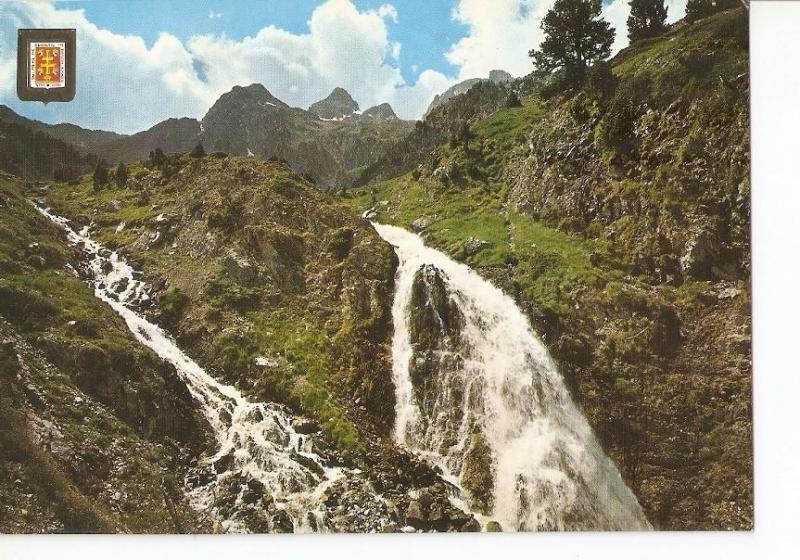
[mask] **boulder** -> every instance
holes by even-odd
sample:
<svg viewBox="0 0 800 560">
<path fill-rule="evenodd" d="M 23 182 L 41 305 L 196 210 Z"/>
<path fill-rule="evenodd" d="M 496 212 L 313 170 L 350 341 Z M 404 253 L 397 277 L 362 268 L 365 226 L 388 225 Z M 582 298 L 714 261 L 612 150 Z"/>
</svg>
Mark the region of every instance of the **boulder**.
<svg viewBox="0 0 800 560">
<path fill-rule="evenodd" d="M 473 256 L 484 249 L 488 247 L 492 246 L 492 243 L 472 236 L 463 241 L 463 250 L 466 256 Z"/>
<path fill-rule="evenodd" d="M 422 217 L 417 219 L 412 222 L 412 227 L 417 233 L 421 233 L 425 231 L 433 222 L 433 218 L 429 217 Z"/>
<path fill-rule="evenodd" d="M 277 533 L 294 533 L 294 525 L 288 513 L 284 510 L 280 510 L 273 515 L 271 520 L 272 532 Z"/>
<path fill-rule="evenodd" d="M 470 506 L 477 511 L 485 514 L 491 511 L 494 499 L 493 492 L 494 486 L 493 457 L 491 448 L 482 434 L 477 433 L 472 435 L 467 451 L 464 457 L 464 464 L 461 476 L 461 483 L 468 495 Z"/>
<path fill-rule="evenodd" d="M 253 284 L 258 280 L 259 274 L 258 267 L 252 263 L 247 259 L 231 249 L 223 260 L 223 266 L 228 276 L 238 283 L 246 285 Z"/>
<path fill-rule="evenodd" d="M 714 265 L 719 260 L 721 248 L 717 239 L 708 231 L 703 230 L 692 235 L 685 244 L 683 252 L 680 258 L 680 266 L 683 276 L 698 280 L 710 280 L 714 278 L 713 269 Z"/>
<path fill-rule="evenodd" d="M 230 470 L 234 463 L 234 451 L 230 450 L 229 452 L 214 461 L 213 465 L 216 473 L 220 474 L 229 470 Z"/>
<path fill-rule="evenodd" d="M 292 423 L 292 427 L 298 434 L 307 435 L 319 432 L 321 428 L 315 420 L 303 417 L 294 417 Z"/>
</svg>

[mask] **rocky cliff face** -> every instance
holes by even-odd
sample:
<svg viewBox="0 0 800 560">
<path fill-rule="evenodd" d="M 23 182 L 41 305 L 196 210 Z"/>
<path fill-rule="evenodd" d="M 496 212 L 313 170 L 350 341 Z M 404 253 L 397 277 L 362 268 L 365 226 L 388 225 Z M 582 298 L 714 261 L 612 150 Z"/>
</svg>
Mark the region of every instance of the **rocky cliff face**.
<svg viewBox="0 0 800 560">
<path fill-rule="evenodd" d="M 520 212 L 560 229 L 608 242 L 628 265 L 624 287 L 607 287 L 601 299 L 589 291 L 573 295 L 577 312 L 565 320 L 544 319 L 564 368 L 607 445 L 619 450 L 621 460 L 656 523 L 667 528 L 748 527 L 752 523 L 749 276 L 750 272 L 749 103 L 746 13 L 736 9 L 673 32 L 673 49 L 631 47 L 615 60 L 615 80 L 605 94 L 589 91 L 560 104 L 528 135 L 528 150 L 513 173 L 510 199 Z M 612 391 L 605 392 L 601 371 L 615 371 Z M 647 296 L 655 289 L 662 297 Z"/>
</svg>

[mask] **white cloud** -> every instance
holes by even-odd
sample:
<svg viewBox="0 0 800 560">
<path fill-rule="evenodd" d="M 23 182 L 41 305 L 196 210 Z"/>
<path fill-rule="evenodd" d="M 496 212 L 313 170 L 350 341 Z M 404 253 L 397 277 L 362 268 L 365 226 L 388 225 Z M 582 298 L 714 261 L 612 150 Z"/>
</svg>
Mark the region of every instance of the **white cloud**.
<svg viewBox="0 0 800 560">
<path fill-rule="evenodd" d="M 0 102 L 49 122 L 73 122 L 82 126 L 128 132 L 141 130 L 169 117 L 187 116 L 200 118 L 220 95 L 237 85 L 261 82 L 275 95 L 291 105 L 304 107 L 325 96 L 337 85 L 346 88 L 364 108 L 389 101 L 402 118 L 419 118 L 434 95 L 453 83 L 452 79 L 432 70 L 423 71 L 415 84 L 407 84 L 395 65 L 400 55 L 400 43 L 390 41 L 386 23 L 398 20 L 397 10 L 388 3 L 374 10 L 359 11 L 350 0 L 325 0 L 311 15 L 306 34 L 294 34 L 273 26 L 265 27 L 253 36 L 236 41 L 217 35 L 195 36 L 184 42 L 170 34 L 162 33 L 150 49 L 140 37 L 119 35 L 99 28 L 87 20 L 82 10 L 55 8 L 51 3 L 25 3 L 5 5 L 0 13 Z M 73 27 L 77 29 L 78 42 L 77 95 L 72 103 L 32 107 L 18 101 L 13 92 L 13 81 L 5 78 L 14 74 L 17 27 Z"/>
<path fill-rule="evenodd" d="M 610 4 L 604 7 L 602 14 L 604 19 L 606 19 L 616 31 L 615 40 L 612 46 L 612 55 L 628 45 L 629 41 L 627 35 L 627 19 L 630 13 L 629 0 L 613 0 Z"/>
<path fill-rule="evenodd" d="M 450 62 L 460 67 L 459 79 L 486 77 L 492 69 L 503 69 L 515 76 L 527 75 L 532 69 L 532 64 L 528 54 L 529 50 L 538 46 L 543 38 L 540 26 L 541 20 L 556 0 L 496 0 L 490 3 L 483 0 L 460 0 L 453 11 L 453 18 L 469 27 L 469 34 L 454 44 L 446 55 Z"/>
<path fill-rule="evenodd" d="M 208 15 L 209 19 L 220 19 L 223 15 L 223 13 L 219 12 L 215 12 L 212 10 L 210 10 Z"/>
</svg>

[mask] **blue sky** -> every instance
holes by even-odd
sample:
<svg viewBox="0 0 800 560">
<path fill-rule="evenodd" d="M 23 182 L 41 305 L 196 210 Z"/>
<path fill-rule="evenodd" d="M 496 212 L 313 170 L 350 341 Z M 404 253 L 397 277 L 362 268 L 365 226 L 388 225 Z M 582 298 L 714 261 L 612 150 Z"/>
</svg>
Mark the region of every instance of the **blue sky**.
<svg viewBox="0 0 800 560">
<path fill-rule="evenodd" d="M 96 0 L 59 2 L 55 4 L 85 10 L 88 19 L 97 25 L 122 34 L 140 35 L 151 47 L 160 32 L 168 32 L 183 40 L 197 34 L 222 34 L 235 40 L 254 35 L 263 27 L 273 25 L 299 35 L 308 31 L 307 23 L 314 9 L 320 4 L 320 0 L 185 0 Z M 468 33 L 468 26 L 451 18 L 456 0 L 399 0 L 392 3 L 398 10 L 398 23 L 388 22 L 390 37 L 402 45 L 399 67 L 406 81 L 414 82 L 422 70 L 427 68 L 447 74 L 457 73 L 458 68 L 444 57 L 451 45 Z M 353 3 L 360 9 L 376 9 L 388 2 L 380 0 L 357 0 Z"/>
<path fill-rule="evenodd" d="M 169 117 L 201 118 L 220 96 L 235 86 L 260 83 L 289 105 L 305 108 L 328 94 L 335 87 L 345 87 L 364 109 L 388 101 L 402 119 L 420 119 L 434 96 L 461 80 L 487 76 L 492 69 L 502 69 L 519 78 L 533 69 L 527 53 L 542 41 L 541 20 L 555 0 L 177 0 L 137 0 L 0 2 L 0 102 L 25 116 L 50 123 L 69 122 L 85 127 L 128 133 L 144 130 Z M 77 32 L 77 94 L 73 102 L 47 104 L 20 101 L 15 94 L 17 28 L 75 28 Z M 628 0 L 610 0 L 602 14 L 618 30 L 615 51 L 627 45 L 625 24 L 629 11 Z M 668 0 L 671 21 L 683 16 L 686 0 Z"/>
</svg>

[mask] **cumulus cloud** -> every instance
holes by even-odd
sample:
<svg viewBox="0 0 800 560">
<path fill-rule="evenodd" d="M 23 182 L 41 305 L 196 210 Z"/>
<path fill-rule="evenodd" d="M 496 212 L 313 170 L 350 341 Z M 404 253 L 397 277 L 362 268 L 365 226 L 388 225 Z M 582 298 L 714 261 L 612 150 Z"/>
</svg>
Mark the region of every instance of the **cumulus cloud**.
<svg viewBox="0 0 800 560">
<path fill-rule="evenodd" d="M 527 75 L 533 68 L 527 52 L 541 43 L 543 37 L 540 27 L 541 20 L 556 0 L 496 0 L 490 3 L 483 0 L 460 0 L 453 11 L 453 18 L 469 27 L 468 35 L 456 42 L 445 56 L 450 62 L 460 67 L 459 79 L 486 77 L 492 69 L 503 69 L 515 76 Z"/>
<path fill-rule="evenodd" d="M 325 96 L 336 86 L 345 87 L 364 107 L 389 101 L 402 118 L 418 118 L 433 96 L 452 84 L 452 79 L 432 70 L 423 71 L 415 84 L 407 84 L 395 64 L 400 56 L 400 44 L 389 39 L 386 21 L 396 21 L 399 13 L 391 4 L 385 4 L 374 10 L 358 10 L 350 0 L 325 0 L 311 15 L 306 34 L 294 34 L 273 26 L 264 27 L 253 36 L 235 40 L 215 35 L 195 36 L 184 42 L 167 33 L 161 34 L 149 49 L 141 37 L 119 35 L 96 26 L 87 20 L 82 10 L 55 8 L 51 3 L 26 3 L 6 5 L 0 14 L 0 78 L 14 73 L 17 27 L 75 27 L 78 39 L 78 90 L 74 101 L 67 104 L 52 104 L 34 109 L 16 100 L 12 80 L 0 79 L 0 101 L 49 122 L 70 121 L 82 126 L 128 132 L 140 130 L 169 117 L 182 116 L 200 118 L 219 96 L 236 85 L 262 83 L 275 95 L 291 105 L 304 107 Z"/>
</svg>

